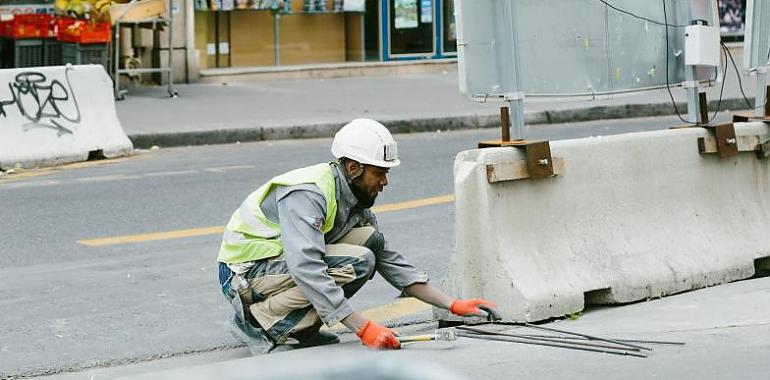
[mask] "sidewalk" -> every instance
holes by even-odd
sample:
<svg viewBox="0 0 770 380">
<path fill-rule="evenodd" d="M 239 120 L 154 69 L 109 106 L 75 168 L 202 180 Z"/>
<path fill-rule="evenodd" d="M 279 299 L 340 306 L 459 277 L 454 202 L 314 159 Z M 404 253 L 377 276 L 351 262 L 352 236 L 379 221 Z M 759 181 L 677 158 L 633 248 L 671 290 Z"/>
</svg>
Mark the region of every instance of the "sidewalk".
<svg viewBox="0 0 770 380">
<path fill-rule="evenodd" d="M 459 94 L 456 64 L 434 65 L 438 71 L 398 75 L 349 77 L 329 79 L 304 78 L 300 79 L 250 80 L 245 78 L 236 82 L 178 85 L 179 99 L 168 99 L 164 87 L 139 87 L 130 89 L 125 101 L 117 102 L 117 111 L 123 127 L 137 148 L 227 143 L 279 139 L 329 137 L 346 122 L 358 117 L 369 117 L 385 122 L 394 132 L 409 132 L 496 127 L 499 123 L 499 102 L 477 103 L 466 100 Z M 665 115 L 675 114 L 667 90 L 663 89 L 593 100 L 578 99 L 557 101 L 529 98 L 525 100 L 525 115 L 527 124 L 557 123 Z M 730 64 L 721 107 L 723 111 L 748 108 L 740 93 L 734 70 Z M 755 76 L 743 76 L 743 86 L 752 103 L 756 85 Z M 686 97 L 683 89 L 671 88 L 681 113 L 686 114 Z M 720 87 L 716 86 L 707 90 L 711 112 L 715 109 Z M 740 70 L 740 53 L 735 51 L 736 62 Z"/>
<path fill-rule="evenodd" d="M 542 325 L 601 337 L 685 342 L 685 346 L 650 345 L 653 349 L 647 358 L 623 356 L 558 348 L 460 338 L 454 342 L 428 342 L 407 344 L 400 351 L 374 352 L 364 349 L 352 334 L 343 335 L 343 344 L 253 357 L 249 357 L 245 348 L 153 363 L 57 375 L 47 379 L 62 380 L 80 378 L 100 379 L 121 376 L 131 379 L 216 379 L 228 380 L 254 378 L 269 379 L 350 379 L 361 378 L 394 379 L 442 378 L 447 379 L 505 379 L 512 378 L 561 379 L 647 379 L 651 378 L 674 379 L 765 378 L 770 368 L 770 315 L 770 278 L 760 278 L 718 286 L 631 305 L 601 308 L 584 312 L 577 320 L 561 320 Z M 434 329 L 432 323 L 397 329 L 404 335 Z M 352 372 L 359 376 L 344 376 Z"/>
</svg>

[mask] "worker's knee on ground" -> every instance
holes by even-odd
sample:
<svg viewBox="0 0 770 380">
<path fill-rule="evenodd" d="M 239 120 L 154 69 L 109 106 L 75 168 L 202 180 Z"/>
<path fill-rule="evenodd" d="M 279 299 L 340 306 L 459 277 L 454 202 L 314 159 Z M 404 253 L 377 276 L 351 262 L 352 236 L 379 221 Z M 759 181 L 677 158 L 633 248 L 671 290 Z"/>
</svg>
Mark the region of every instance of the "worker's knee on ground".
<svg viewBox="0 0 770 380">
<path fill-rule="evenodd" d="M 362 278 L 371 278 L 374 272 L 376 263 L 376 258 L 375 253 L 368 249 L 365 253 L 359 257 L 359 262 L 356 269 L 357 277 Z"/>
<path fill-rule="evenodd" d="M 376 230 L 375 229 L 363 245 L 369 249 L 373 252 L 376 253 L 380 252 L 384 249 L 385 245 L 385 240 L 383 234 Z"/>
</svg>

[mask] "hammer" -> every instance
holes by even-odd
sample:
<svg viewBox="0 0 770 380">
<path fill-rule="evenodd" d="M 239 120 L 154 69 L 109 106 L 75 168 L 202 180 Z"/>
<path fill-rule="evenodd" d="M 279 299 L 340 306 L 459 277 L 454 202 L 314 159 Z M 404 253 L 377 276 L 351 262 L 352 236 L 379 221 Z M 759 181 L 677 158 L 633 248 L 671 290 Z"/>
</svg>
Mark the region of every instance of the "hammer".
<svg viewBox="0 0 770 380">
<path fill-rule="evenodd" d="M 457 336 L 454 329 L 451 328 L 447 329 L 442 329 L 436 330 L 431 334 L 397 337 L 400 343 L 418 342 L 429 341 L 455 341 L 457 338 Z"/>
</svg>

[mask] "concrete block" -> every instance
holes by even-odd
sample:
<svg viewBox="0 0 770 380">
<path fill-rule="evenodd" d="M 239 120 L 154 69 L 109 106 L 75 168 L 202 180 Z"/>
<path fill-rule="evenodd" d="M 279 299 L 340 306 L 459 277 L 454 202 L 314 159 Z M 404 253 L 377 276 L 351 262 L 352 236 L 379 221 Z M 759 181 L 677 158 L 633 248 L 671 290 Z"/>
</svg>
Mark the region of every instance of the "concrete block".
<svg viewBox="0 0 770 380">
<path fill-rule="evenodd" d="M 491 148 L 461 152 L 456 158 L 454 169 L 456 204 L 456 246 L 445 287 L 449 294 L 460 297 L 483 297 L 497 302 L 505 319 L 517 321 L 536 321 L 581 311 L 587 303 L 609 304 L 635 302 L 751 277 L 755 270 L 754 262 L 770 255 L 770 165 L 749 151 L 723 160 L 716 155 L 699 155 L 697 139 L 710 133 L 701 127 L 559 141 L 551 142 L 552 155 L 565 159 L 564 173 L 553 178 L 488 183 L 486 165 L 524 160 L 523 152 L 514 148 Z M 770 128 L 762 123 L 735 124 L 737 136 L 759 136 L 762 142 L 770 135 Z M 457 319 L 441 310 L 434 310 L 435 317 L 445 320 Z"/>
<path fill-rule="evenodd" d="M 101 65 L 79 65 L 0 70 L 0 168 L 7 169 L 20 165 L 26 168 L 53 165 L 87 160 L 90 152 L 97 152 L 108 158 L 130 154 L 134 148 L 121 126 L 116 114 L 111 80 Z"/>
</svg>

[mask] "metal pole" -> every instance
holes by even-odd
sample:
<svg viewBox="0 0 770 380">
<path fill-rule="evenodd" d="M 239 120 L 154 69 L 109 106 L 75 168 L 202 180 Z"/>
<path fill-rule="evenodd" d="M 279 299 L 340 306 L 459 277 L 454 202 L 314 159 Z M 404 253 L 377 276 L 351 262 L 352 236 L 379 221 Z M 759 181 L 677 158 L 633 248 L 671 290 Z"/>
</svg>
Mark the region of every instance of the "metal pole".
<svg viewBox="0 0 770 380">
<path fill-rule="evenodd" d="M 114 85 L 114 95 L 115 99 L 119 100 L 123 99 L 120 93 L 119 80 L 119 64 L 120 66 L 119 57 L 121 44 L 120 35 L 120 20 L 118 19 L 115 23 L 115 41 L 113 45 L 114 51 L 113 69 L 114 77 L 113 75 Z"/>
<path fill-rule="evenodd" d="M 220 62 L 219 39 L 219 10 L 214 11 L 214 12 L 214 26 L 215 32 L 214 30 L 215 37 L 214 35 L 215 43 L 215 67 L 220 68 Z"/>
<path fill-rule="evenodd" d="M 513 73 L 512 84 L 512 93 L 508 95 L 507 102 L 510 110 L 511 132 L 511 138 L 514 140 L 524 140 L 524 104 L 523 106 L 524 95 L 521 86 L 521 77 L 520 62 L 518 54 L 518 39 L 517 32 L 513 18 L 515 13 L 513 8 L 514 6 L 514 1 L 504 1 L 503 4 L 506 20 L 511 24 L 505 25 L 510 28 L 511 48 L 510 52 L 513 66 L 512 75 Z"/>
<path fill-rule="evenodd" d="M 169 6 L 168 37 L 168 63 L 169 69 L 168 74 L 167 91 L 170 97 L 175 97 L 175 94 L 173 90 L 173 67 L 174 44 L 173 34 L 174 24 L 174 0 L 169 0 Z"/>
<path fill-rule="evenodd" d="M 757 80 L 756 94 L 755 99 L 755 103 L 754 116 L 761 117 L 766 116 L 766 105 L 765 105 L 767 97 L 767 66 L 757 68 L 756 72 Z"/>
<path fill-rule="evenodd" d="M 695 123 L 699 124 L 703 122 L 701 119 L 701 108 L 699 96 L 699 91 L 696 78 L 696 66 L 685 66 L 685 82 L 687 97 L 687 106 L 688 108 L 687 121 L 691 123 Z"/>
<path fill-rule="evenodd" d="M 280 11 L 274 11 L 274 43 L 275 65 L 278 66 L 281 64 L 280 57 L 280 17 L 281 19 Z"/>
</svg>

